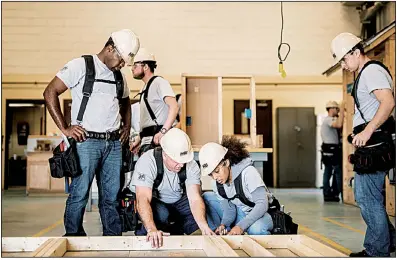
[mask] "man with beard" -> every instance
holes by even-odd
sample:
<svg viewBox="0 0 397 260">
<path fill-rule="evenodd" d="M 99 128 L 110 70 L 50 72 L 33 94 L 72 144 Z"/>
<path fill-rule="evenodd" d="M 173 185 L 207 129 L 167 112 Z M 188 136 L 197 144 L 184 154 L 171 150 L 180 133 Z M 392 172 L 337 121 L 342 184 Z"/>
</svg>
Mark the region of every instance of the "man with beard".
<svg viewBox="0 0 397 260">
<path fill-rule="evenodd" d="M 133 78 L 144 81 L 145 85 L 140 93 L 140 135 L 134 139 L 130 147 L 131 151 L 138 152 L 139 157 L 143 153 L 159 145 L 159 141 L 175 122 L 178 112 L 178 105 L 173 91 L 169 82 L 160 76 L 155 76 L 154 72 L 157 66 L 154 55 L 148 52 L 145 48 L 141 48 L 134 59 L 134 63 L 132 67 Z"/>
<path fill-rule="evenodd" d="M 125 29 L 112 33 L 102 50 L 96 55 L 87 55 L 71 60 L 60 70 L 49 84 L 43 93 L 47 107 L 55 123 L 64 135 L 78 141 L 75 147 L 82 174 L 72 178 L 69 195 L 65 205 L 64 224 L 66 232 L 65 236 L 86 236 L 83 226 L 83 218 L 90 188 L 95 174 L 99 190 L 99 210 L 103 227 L 103 236 L 117 236 L 122 234 L 119 215 L 116 209 L 117 203 L 117 196 L 120 186 L 121 158 L 122 154 L 121 145 L 128 141 L 131 122 L 131 111 L 129 93 L 125 77 L 119 70 L 126 64 L 133 65 L 133 59 L 140 46 L 138 37 L 130 30 Z M 59 96 L 70 88 L 72 98 L 71 117 L 71 126 L 67 125 L 60 107 Z"/>
</svg>

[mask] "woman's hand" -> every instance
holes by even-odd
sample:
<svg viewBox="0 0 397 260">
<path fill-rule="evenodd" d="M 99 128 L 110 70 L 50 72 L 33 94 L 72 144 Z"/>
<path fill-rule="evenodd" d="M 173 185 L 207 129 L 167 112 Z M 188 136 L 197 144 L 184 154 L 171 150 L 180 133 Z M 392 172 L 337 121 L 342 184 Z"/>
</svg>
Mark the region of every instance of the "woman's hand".
<svg viewBox="0 0 397 260">
<path fill-rule="evenodd" d="M 229 235 L 242 235 L 244 232 L 244 230 L 240 228 L 240 227 L 236 225 L 236 226 L 233 227 L 228 234 Z"/>
</svg>

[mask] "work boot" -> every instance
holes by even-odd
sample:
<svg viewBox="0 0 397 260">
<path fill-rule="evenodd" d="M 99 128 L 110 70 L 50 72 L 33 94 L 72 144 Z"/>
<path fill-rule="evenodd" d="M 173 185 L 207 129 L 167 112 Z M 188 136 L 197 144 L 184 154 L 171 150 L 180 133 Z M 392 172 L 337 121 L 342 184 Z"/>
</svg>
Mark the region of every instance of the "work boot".
<svg viewBox="0 0 397 260">
<path fill-rule="evenodd" d="M 339 197 L 331 196 L 324 196 L 324 202 L 338 202 L 340 201 Z"/>
<path fill-rule="evenodd" d="M 351 257 L 371 257 L 371 256 L 367 254 L 365 250 L 363 250 L 363 251 L 355 253 L 351 253 L 350 256 Z"/>
</svg>

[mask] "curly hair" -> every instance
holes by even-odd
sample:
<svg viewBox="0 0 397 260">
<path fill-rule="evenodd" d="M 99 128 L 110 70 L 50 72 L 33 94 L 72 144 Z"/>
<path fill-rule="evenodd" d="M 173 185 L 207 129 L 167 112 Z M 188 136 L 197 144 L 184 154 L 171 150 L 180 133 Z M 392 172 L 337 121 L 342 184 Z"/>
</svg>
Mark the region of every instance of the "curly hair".
<svg viewBox="0 0 397 260">
<path fill-rule="evenodd" d="M 225 156 L 224 159 L 228 159 L 230 162 L 230 166 L 237 164 L 243 160 L 244 159 L 249 157 L 250 156 L 248 151 L 245 147 L 248 145 L 245 143 L 233 136 L 223 136 L 222 140 L 221 145 L 228 149 L 228 151 Z"/>
</svg>

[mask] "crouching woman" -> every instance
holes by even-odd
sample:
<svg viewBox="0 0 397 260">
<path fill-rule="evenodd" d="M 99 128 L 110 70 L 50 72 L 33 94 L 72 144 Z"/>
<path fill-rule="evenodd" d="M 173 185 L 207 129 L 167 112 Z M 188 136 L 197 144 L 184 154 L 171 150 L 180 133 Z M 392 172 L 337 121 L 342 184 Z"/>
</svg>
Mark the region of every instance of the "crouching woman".
<svg viewBox="0 0 397 260">
<path fill-rule="evenodd" d="M 212 184 L 213 192 L 205 192 L 203 196 L 206 206 L 207 218 L 210 228 L 218 234 L 225 235 L 241 235 L 246 232 L 250 235 L 269 235 L 273 227 L 272 217 L 267 212 L 269 205 L 269 200 L 272 200 L 272 195 L 267 188 L 258 172 L 253 166 L 253 162 L 249 156 L 249 152 L 245 148 L 246 145 L 231 135 L 230 137 L 224 137 L 221 145 L 217 143 L 207 143 L 200 149 L 199 156 L 199 160 L 201 167 L 201 172 L 203 176 L 209 175 L 213 179 Z"/>
</svg>

